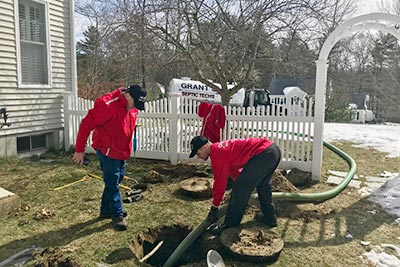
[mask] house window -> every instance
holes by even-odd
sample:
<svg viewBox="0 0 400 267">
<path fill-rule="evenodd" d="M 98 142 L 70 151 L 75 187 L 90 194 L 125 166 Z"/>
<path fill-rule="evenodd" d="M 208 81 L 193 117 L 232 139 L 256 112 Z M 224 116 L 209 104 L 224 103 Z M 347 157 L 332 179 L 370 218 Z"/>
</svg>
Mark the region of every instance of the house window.
<svg viewBox="0 0 400 267">
<path fill-rule="evenodd" d="M 19 22 L 20 44 L 20 54 L 21 72 L 22 84 L 26 85 L 31 84 L 48 84 L 48 49 L 47 45 L 45 5 L 37 2 L 26 0 L 20 0 L 18 6 Z"/>
<path fill-rule="evenodd" d="M 19 153 L 32 151 L 40 149 L 43 149 L 47 147 L 47 134 L 43 134 L 41 135 L 30 136 L 18 137 L 17 140 L 17 152 Z"/>
</svg>

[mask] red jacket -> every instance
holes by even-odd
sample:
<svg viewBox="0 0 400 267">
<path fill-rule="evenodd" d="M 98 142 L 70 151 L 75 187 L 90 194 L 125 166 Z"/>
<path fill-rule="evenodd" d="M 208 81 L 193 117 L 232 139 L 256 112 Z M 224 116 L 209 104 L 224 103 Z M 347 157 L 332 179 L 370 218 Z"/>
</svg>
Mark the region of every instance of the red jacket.
<svg viewBox="0 0 400 267">
<path fill-rule="evenodd" d="M 226 188 L 228 177 L 229 175 L 234 182 L 240 174 L 243 168 L 252 157 L 262 152 L 274 143 L 266 138 L 248 138 L 246 139 L 238 139 L 228 140 L 212 144 L 210 154 L 211 164 L 214 174 L 213 197 L 213 206 L 219 206 L 224 194 Z"/>
<path fill-rule="evenodd" d="M 200 135 L 204 136 L 210 140 L 210 142 L 219 142 L 221 139 L 220 133 L 220 129 L 224 129 L 226 117 L 224 107 L 218 104 L 211 104 L 206 102 L 202 102 L 199 106 L 198 112 L 198 116 L 203 118 L 202 129 Z"/>
<path fill-rule="evenodd" d="M 102 96 L 96 100 L 94 106 L 88 113 L 82 121 L 80 125 L 77 137 L 75 152 L 84 152 L 87 140 L 87 139 L 93 129 L 92 142 L 92 146 L 95 150 L 99 150 L 105 155 L 111 158 L 121 160 L 126 160 L 131 156 L 132 148 L 132 138 L 136 123 L 138 112 L 136 108 L 129 110 L 126 109 L 127 100 L 121 94 L 122 87 L 116 90 Z"/>
</svg>

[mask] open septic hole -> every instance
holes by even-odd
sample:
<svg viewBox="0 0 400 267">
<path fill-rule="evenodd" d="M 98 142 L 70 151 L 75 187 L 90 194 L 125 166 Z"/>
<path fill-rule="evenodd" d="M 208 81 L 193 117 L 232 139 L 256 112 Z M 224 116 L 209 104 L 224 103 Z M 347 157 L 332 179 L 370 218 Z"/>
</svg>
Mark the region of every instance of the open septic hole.
<svg viewBox="0 0 400 267">
<path fill-rule="evenodd" d="M 135 240 L 133 240 L 130 246 L 131 250 L 139 261 L 141 260 L 153 252 L 155 252 L 143 262 L 150 266 L 162 266 L 168 259 L 178 246 L 188 235 L 193 230 L 186 226 L 176 225 L 175 226 L 163 227 L 156 229 L 150 229 L 147 231 L 138 235 Z M 176 263 L 177 266 L 201 261 L 205 259 L 207 252 L 202 241 L 202 238 L 199 238 L 187 248 L 185 252 Z"/>
<path fill-rule="evenodd" d="M 234 258 L 240 261 L 251 262 L 260 262 L 271 263 L 277 260 L 284 246 L 284 242 L 277 234 L 261 224 L 252 222 L 248 222 L 243 225 L 225 230 L 219 238 L 206 231 L 197 238 L 184 252 L 173 266 L 179 266 L 189 264 L 198 263 L 206 260 L 208 251 L 212 249 L 218 251 L 223 258 Z M 175 226 L 163 227 L 156 229 L 150 229 L 145 232 L 138 235 L 130 244 L 130 248 L 138 261 L 149 266 L 163 266 L 182 241 L 188 236 L 192 229 L 186 226 L 180 225 L 173 225 Z"/>
</svg>

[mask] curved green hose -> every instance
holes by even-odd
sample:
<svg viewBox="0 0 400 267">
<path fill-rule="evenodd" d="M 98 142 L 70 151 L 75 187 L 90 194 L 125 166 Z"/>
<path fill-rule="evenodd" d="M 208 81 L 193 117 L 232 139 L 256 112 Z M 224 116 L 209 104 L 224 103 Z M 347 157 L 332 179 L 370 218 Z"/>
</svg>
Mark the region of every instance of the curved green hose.
<svg viewBox="0 0 400 267">
<path fill-rule="evenodd" d="M 334 197 L 344 190 L 351 180 L 355 174 L 357 169 L 357 165 L 353 158 L 351 158 L 348 154 L 336 147 L 326 142 L 323 142 L 323 145 L 338 155 L 346 161 L 350 167 L 349 171 L 341 183 L 331 190 L 319 193 L 296 193 L 274 192 L 272 194 L 274 200 L 287 200 L 297 202 L 322 202 Z"/>
<path fill-rule="evenodd" d="M 338 155 L 346 161 L 350 167 L 349 171 L 341 183 L 334 188 L 334 189 L 319 193 L 297 193 L 273 192 L 272 195 L 274 200 L 286 200 L 296 202 L 311 203 L 318 202 L 322 202 L 332 198 L 336 196 L 344 190 L 354 176 L 357 168 L 356 163 L 350 156 L 343 151 L 336 147 L 326 142 L 323 142 L 323 145 Z M 208 228 L 210 224 L 206 219 L 201 223 L 193 230 L 189 234 L 178 246 L 165 263 L 162 267 L 172 267 L 195 240 Z M 226 210 L 219 212 L 221 214 L 225 214 Z"/>
</svg>

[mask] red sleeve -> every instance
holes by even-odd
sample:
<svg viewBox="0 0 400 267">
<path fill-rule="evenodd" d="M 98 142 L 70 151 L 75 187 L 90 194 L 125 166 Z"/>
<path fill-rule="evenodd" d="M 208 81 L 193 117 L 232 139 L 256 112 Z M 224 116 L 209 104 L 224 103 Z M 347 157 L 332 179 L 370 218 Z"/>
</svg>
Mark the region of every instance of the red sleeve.
<svg viewBox="0 0 400 267">
<path fill-rule="evenodd" d="M 226 188 L 228 177 L 230 164 L 229 155 L 221 155 L 221 154 L 217 156 L 217 160 L 212 161 L 212 167 L 214 174 L 213 195 L 213 203 L 212 201 L 213 206 L 217 207 L 219 206 L 221 202 Z M 220 152 L 219 150 L 217 153 Z"/>
<path fill-rule="evenodd" d="M 223 129 L 225 126 L 226 116 L 224 107 L 220 105 L 217 105 L 216 108 L 216 118 L 215 122 L 216 126 L 220 129 Z"/>
<path fill-rule="evenodd" d="M 112 117 L 112 113 L 108 105 L 103 101 L 96 101 L 94 106 L 82 120 L 79 129 L 76 141 L 76 145 L 75 150 L 77 152 L 84 152 L 87 140 L 92 130 L 101 125 L 107 121 Z"/>
</svg>

